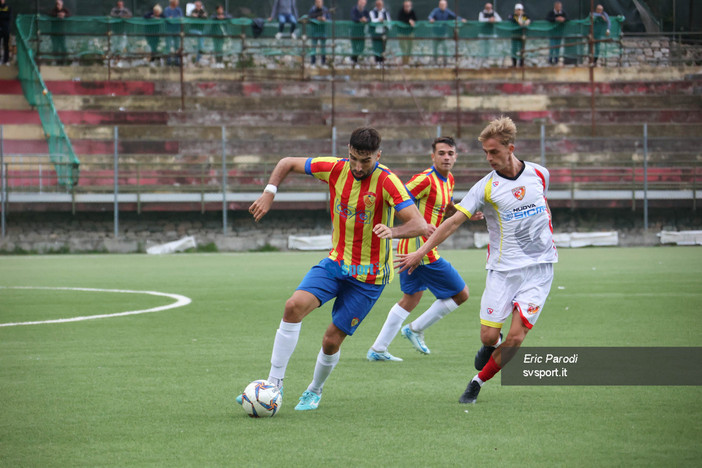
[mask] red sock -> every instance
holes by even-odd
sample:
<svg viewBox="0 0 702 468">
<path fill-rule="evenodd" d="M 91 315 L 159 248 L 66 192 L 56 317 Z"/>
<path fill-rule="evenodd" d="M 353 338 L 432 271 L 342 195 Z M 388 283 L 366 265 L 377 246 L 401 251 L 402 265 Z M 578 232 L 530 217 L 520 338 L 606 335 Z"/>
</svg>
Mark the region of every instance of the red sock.
<svg viewBox="0 0 702 468">
<path fill-rule="evenodd" d="M 501 367 L 497 365 L 492 355 L 489 360 L 483 369 L 478 373 L 478 376 L 484 383 L 492 378 L 500 371 Z"/>
</svg>

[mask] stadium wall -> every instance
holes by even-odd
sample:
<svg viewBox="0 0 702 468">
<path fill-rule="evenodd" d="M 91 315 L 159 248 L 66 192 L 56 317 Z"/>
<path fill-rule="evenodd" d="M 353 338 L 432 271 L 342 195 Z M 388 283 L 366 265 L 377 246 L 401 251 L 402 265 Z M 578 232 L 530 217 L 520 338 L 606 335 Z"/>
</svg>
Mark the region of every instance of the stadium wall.
<svg viewBox="0 0 702 468">
<path fill-rule="evenodd" d="M 195 236 L 199 250 L 229 252 L 275 249 L 287 251 L 288 235 L 312 236 L 330 234 L 329 214 L 325 210 L 289 211 L 273 210 L 259 223 L 255 223 L 248 213 L 240 211 L 229 212 L 227 234 L 223 234 L 221 213 L 150 212 L 141 214 L 127 213 L 120 214 L 118 236 L 114 237 L 114 220 L 112 212 L 67 214 L 56 213 L 17 212 L 8 215 L 6 236 L 0 239 L 0 254 L 47 253 L 130 253 L 143 252 L 151 245 L 174 241 L 186 236 Z M 644 231 L 642 211 L 629 208 L 597 208 L 579 209 L 557 208 L 553 210 L 554 233 L 618 231 L 620 246 L 652 246 L 661 244 L 657 234 L 663 230 L 669 231 L 702 230 L 702 217 L 699 211 L 688 208 L 653 209 L 649 211 L 649 229 Z M 486 231 L 484 222 L 465 224 L 457 233 L 446 241 L 442 248 L 449 249 L 474 248 L 473 233 Z"/>
</svg>

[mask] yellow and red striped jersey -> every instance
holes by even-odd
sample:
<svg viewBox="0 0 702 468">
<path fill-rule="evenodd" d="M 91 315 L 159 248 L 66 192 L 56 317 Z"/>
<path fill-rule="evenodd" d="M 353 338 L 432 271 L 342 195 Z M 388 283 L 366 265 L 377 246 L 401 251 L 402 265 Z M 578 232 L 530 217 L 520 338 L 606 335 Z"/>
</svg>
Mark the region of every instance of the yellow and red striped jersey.
<svg viewBox="0 0 702 468">
<path fill-rule="evenodd" d="M 444 178 L 433 166 L 413 176 L 406 186 L 417 205 L 426 222 L 438 227 L 444 219 L 445 208 L 453 201 L 453 191 L 455 183 L 453 174 L 449 173 L 448 178 Z M 425 242 L 428 237 L 420 236 L 415 238 L 401 239 L 398 245 L 398 253 L 407 254 L 418 250 Z M 422 264 L 428 264 L 437 261 L 440 257 L 435 246 L 422 260 Z"/>
<path fill-rule="evenodd" d="M 332 248 L 329 254 L 329 258 L 342 265 L 349 267 L 356 279 L 362 282 L 381 285 L 389 283 L 394 275 L 392 252 L 392 240 L 380 238 L 372 232 L 373 227 L 380 223 L 392 227 L 395 210 L 400 210 L 412 204 L 412 200 L 400 179 L 385 166 L 377 164 L 373 172 L 363 179 L 358 180 L 352 175 L 348 159 L 329 157 L 308 158 L 305 168 L 306 173 L 326 182 L 329 186 L 330 196 L 330 210 L 333 229 L 332 236 Z"/>
</svg>

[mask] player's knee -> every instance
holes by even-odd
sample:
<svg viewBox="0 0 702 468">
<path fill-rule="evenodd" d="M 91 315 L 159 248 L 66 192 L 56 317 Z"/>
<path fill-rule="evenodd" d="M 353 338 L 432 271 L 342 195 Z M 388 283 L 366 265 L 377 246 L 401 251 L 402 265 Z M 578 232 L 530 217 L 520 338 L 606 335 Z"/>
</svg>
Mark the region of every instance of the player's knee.
<svg viewBox="0 0 702 468">
<path fill-rule="evenodd" d="M 463 290 L 453 297 L 454 302 L 458 305 L 460 305 L 468 300 L 469 296 L 469 291 L 468 286 L 465 286 Z"/>
<path fill-rule="evenodd" d="M 330 355 L 334 354 L 339 351 L 343 339 L 335 335 L 325 334 L 322 341 L 322 347 L 324 354 Z"/>
<path fill-rule="evenodd" d="M 521 346 L 525 338 L 526 334 L 522 333 L 509 333 L 507 337 L 504 339 L 503 343 L 505 347 L 517 348 Z"/>
<path fill-rule="evenodd" d="M 284 316 L 285 321 L 292 322 L 297 322 L 301 321 L 305 314 L 305 307 L 295 296 L 291 296 L 285 303 Z"/>
<path fill-rule="evenodd" d="M 500 329 L 496 328 L 488 327 L 481 328 L 480 336 L 482 343 L 486 346 L 494 346 L 497 342 L 499 338 Z"/>
</svg>

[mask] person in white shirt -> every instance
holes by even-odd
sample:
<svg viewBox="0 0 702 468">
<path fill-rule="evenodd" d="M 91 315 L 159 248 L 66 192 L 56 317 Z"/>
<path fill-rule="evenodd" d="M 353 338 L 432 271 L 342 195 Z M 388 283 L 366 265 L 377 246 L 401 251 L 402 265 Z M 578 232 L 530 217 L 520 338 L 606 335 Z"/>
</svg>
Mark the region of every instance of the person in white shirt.
<svg viewBox="0 0 702 468">
<path fill-rule="evenodd" d="M 390 27 L 391 18 L 389 12 L 385 9 L 383 0 L 375 0 L 375 8 L 369 12 L 370 17 L 372 45 L 376 63 L 379 65 L 384 61 L 384 55 L 387 39 L 386 35 Z"/>
<path fill-rule="evenodd" d="M 553 264 L 559 260 L 553 237 L 551 214 L 546 197 L 549 181 L 549 171 L 540 165 L 518 159 L 515 155 L 516 126 L 509 117 L 501 117 L 492 121 L 481 133 L 479 137 L 488 162 L 493 170 L 474 185 L 456 207 L 457 212 L 442 223 L 418 250 L 406 255 L 399 255 L 396 264 L 402 271 L 408 270 L 410 274 L 420 265 L 423 256 L 455 232 L 461 224 L 479 211 L 483 212 L 487 225 L 489 238 L 486 286 L 481 301 L 480 312 L 482 345 L 475 358 L 475 367 L 480 371 L 469 383 L 459 402 L 474 404 L 483 384 L 494 376 L 509 360 L 515 350 L 520 347 L 528 332 L 535 324 L 542 311 L 553 280 Z M 512 316 L 510 327 L 503 342 L 500 331 L 508 316 Z"/>
<path fill-rule="evenodd" d="M 486 3 L 484 9 L 479 14 L 478 18 L 479 22 L 491 22 L 489 23 L 501 22 L 502 20 L 499 14 L 493 9 L 493 5 L 490 3 Z"/>
</svg>

